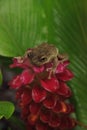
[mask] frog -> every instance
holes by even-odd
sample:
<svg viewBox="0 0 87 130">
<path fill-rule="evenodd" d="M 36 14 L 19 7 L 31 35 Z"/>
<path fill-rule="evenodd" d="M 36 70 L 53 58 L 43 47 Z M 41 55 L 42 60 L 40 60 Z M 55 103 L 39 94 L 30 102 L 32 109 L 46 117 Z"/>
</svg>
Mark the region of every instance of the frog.
<svg viewBox="0 0 87 130">
<path fill-rule="evenodd" d="M 33 48 L 29 49 L 26 53 L 26 55 L 29 59 L 31 63 L 32 64 L 38 67 L 44 65 L 44 64 L 52 62 L 52 64 L 53 64 L 49 74 L 49 80 L 51 76 L 53 74 L 55 74 L 56 69 L 59 63 L 63 63 L 64 61 L 68 60 L 68 55 L 66 54 L 61 54 L 59 53 L 59 49 L 53 44 L 45 43 L 45 42 Z"/>
</svg>

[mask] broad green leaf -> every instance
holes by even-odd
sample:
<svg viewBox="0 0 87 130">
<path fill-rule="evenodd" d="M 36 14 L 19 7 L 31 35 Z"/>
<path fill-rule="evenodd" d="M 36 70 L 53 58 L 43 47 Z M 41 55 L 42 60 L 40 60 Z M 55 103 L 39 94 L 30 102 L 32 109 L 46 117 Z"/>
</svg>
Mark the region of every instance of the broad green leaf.
<svg viewBox="0 0 87 130">
<path fill-rule="evenodd" d="M 46 40 L 46 32 L 45 19 L 45 15 L 43 11 L 43 9 L 40 4 L 40 1 L 38 0 L 37 1 L 33 0 L 1 0 L 0 3 L 0 54 L 4 56 L 15 56 L 24 54 L 25 50 L 30 47 L 34 47 L 36 45 L 34 44 L 39 44 L 44 41 Z"/>
<path fill-rule="evenodd" d="M 10 118 L 14 111 L 14 106 L 11 102 L 5 101 L 0 101 L 0 119 L 3 117 L 7 118 L 6 119 Z"/>
<path fill-rule="evenodd" d="M 81 121 L 85 124 L 87 124 L 87 96 L 86 98 L 87 92 L 87 78 L 86 80 L 87 74 L 87 43 L 87 0 L 36 0 L 1 0 L 0 3 L 0 54 L 4 56 L 13 56 L 22 55 L 27 48 L 32 47 L 44 41 L 47 41 L 54 44 L 58 47 L 60 52 L 69 54 L 70 59 L 71 63 L 70 67 L 74 73 L 75 75 L 74 79 L 71 81 L 69 83 L 73 92 L 72 102 L 74 103 L 75 107 L 75 112 L 77 120 Z M 75 130 L 84 130 L 81 128 L 76 126 Z"/>
</svg>

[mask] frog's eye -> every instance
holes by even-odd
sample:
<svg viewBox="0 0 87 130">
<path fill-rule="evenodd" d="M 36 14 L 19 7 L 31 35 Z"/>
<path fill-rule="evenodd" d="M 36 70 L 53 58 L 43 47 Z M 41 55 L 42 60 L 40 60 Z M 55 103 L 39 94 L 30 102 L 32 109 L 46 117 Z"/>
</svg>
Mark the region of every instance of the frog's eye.
<svg viewBox="0 0 87 130">
<path fill-rule="evenodd" d="M 47 58 L 45 57 L 41 57 L 39 60 L 41 61 L 39 62 L 43 62 L 47 60 Z"/>
</svg>

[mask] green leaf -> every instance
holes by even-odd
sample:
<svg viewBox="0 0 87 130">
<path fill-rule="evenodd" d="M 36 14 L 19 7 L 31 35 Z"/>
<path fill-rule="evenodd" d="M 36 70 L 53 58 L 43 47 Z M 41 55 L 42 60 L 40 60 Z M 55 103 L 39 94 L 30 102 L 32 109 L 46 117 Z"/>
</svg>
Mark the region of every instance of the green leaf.
<svg viewBox="0 0 87 130">
<path fill-rule="evenodd" d="M 87 96 L 86 98 L 87 92 L 87 87 L 86 89 L 87 83 L 87 0 L 53 0 L 36 0 L 1 0 L 0 3 L 0 55 L 7 56 L 16 56 L 24 54 L 25 50 L 30 47 L 34 47 L 34 46 L 39 44 L 44 41 L 47 41 L 54 44 L 58 47 L 60 52 L 69 54 L 70 60 L 71 62 L 70 67 L 73 72 L 74 72 L 75 76 L 73 80 L 69 82 L 70 87 L 71 86 L 73 93 L 73 97 L 72 102 L 74 103 L 75 107 L 75 112 L 77 120 L 81 121 L 85 124 L 87 124 Z M 77 126 L 75 130 L 82 130 L 82 128 L 78 127 Z"/>
<path fill-rule="evenodd" d="M 3 117 L 3 115 L 0 115 L 0 119 L 4 118 Z"/>
<path fill-rule="evenodd" d="M 2 83 L 2 79 L 3 81 L 1 69 L 0 71 L 0 86 Z"/>
<path fill-rule="evenodd" d="M 0 120 L 2 117 L 6 117 L 4 118 L 9 119 L 13 113 L 14 111 L 14 106 L 11 102 L 5 101 L 0 101 Z"/>
<path fill-rule="evenodd" d="M 0 3 L 0 54 L 4 56 L 16 56 L 24 54 L 25 50 L 30 47 L 34 47 L 36 43 L 37 44 L 38 44 L 46 40 L 46 37 L 45 32 L 46 32 L 44 15 L 43 8 L 42 9 L 39 0 L 35 1 L 36 0 L 1 0 Z"/>
</svg>

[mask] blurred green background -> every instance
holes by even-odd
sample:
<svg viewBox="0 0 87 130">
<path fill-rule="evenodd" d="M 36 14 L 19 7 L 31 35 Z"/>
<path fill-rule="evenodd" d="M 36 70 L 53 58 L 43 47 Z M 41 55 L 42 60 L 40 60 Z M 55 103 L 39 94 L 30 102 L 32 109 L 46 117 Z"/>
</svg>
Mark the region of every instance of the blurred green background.
<svg viewBox="0 0 87 130">
<path fill-rule="evenodd" d="M 32 47 L 33 47 L 45 41 L 46 42 L 55 44 L 56 47 L 58 47 L 60 52 L 62 53 L 66 53 L 69 55 L 70 63 L 71 61 L 70 67 L 73 72 L 75 76 L 73 80 L 69 82 L 69 84 L 73 92 L 72 103 L 74 103 L 75 107 L 75 115 L 77 119 L 85 124 L 87 124 L 87 0 L 0 0 L 0 61 L 1 71 L 8 72 L 7 75 L 5 73 L 5 79 L 3 79 L 4 83 L 7 78 L 6 83 L 7 83 L 9 79 L 8 77 L 10 72 L 10 75 L 13 75 L 8 68 L 9 68 L 9 64 L 11 63 L 11 58 L 15 56 L 23 55 L 26 49 Z M 1 91 L 3 97 L 4 90 L 3 92 L 3 86 L 5 86 L 8 84 L 2 83 L 3 84 L 0 91 Z M 84 129 L 76 126 L 75 130 L 86 130 Z M 7 91 L 9 91 L 8 89 L 7 87 Z M 19 129 L 21 129 L 20 127 L 19 125 Z M 13 121 L 14 123 L 14 118 Z"/>
</svg>

